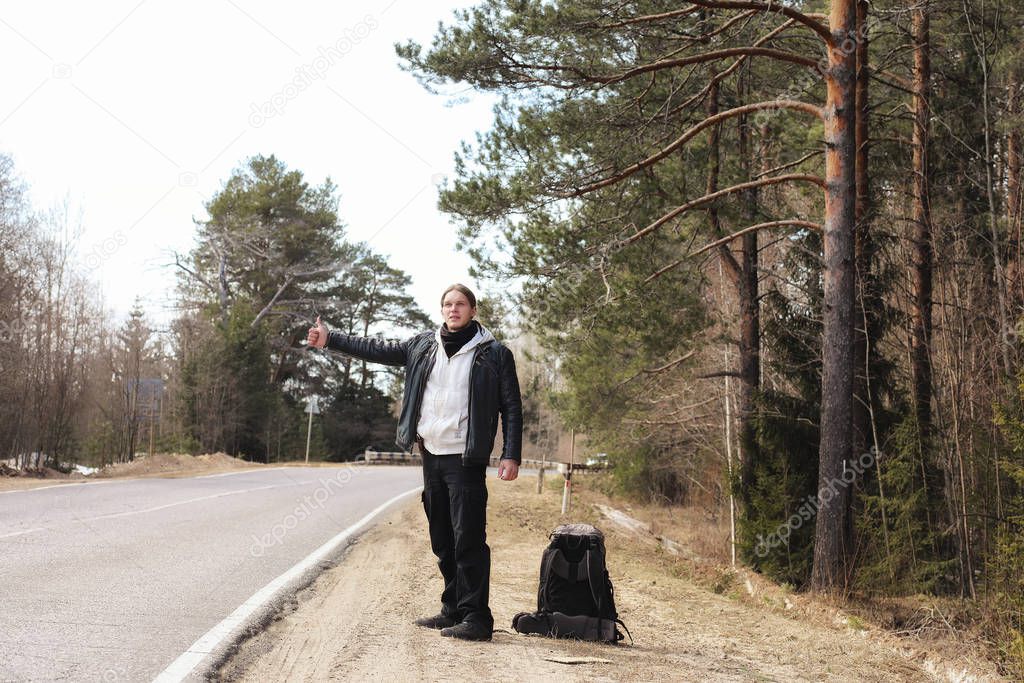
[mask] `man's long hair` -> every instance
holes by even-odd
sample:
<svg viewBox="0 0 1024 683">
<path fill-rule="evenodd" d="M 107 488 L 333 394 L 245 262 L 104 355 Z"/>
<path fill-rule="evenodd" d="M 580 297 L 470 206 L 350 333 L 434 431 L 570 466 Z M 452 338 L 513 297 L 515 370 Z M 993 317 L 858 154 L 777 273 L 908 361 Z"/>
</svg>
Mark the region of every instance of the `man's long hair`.
<svg viewBox="0 0 1024 683">
<path fill-rule="evenodd" d="M 441 295 L 441 304 L 443 308 L 445 296 L 451 291 L 458 291 L 466 296 L 472 309 L 477 307 L 477 301 L 473 292 L 466 286 L 460 283 L 456 283 L 447 287 Z"/>
</svg>

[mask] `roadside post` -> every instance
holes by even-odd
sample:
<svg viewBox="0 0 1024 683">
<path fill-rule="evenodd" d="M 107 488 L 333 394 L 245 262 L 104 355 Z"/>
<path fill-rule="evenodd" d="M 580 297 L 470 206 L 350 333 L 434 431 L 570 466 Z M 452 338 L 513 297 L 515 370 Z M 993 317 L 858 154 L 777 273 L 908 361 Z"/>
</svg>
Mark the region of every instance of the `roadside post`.
<svg viewBox="0 0 1024 683">
<path fill-rule="evenodd" d="M 320 413 L 316 396 L 312 396 L 308 402 L 305 410 L 309 415 L 307 430 L 307 438 L 305 454 L 305 463 L 309 464 L 309 456 L 311 440 L 311 435 L 312 419 L 314 414 L 320 414 Z"/>
<path fill-rule="evenodd" d="M 542 458 L 541 465 L 538 471 L 537 480 L 537 493 L 541 494 L 543 490 L 543 483 L 545 471 L 546 461 L 546 456 L 547 452 L 546 449 L 542 453 Z"/>
<path fill-rule="evenodd" d="M 571 482 L 574 464 L 575 440 L 575 429 L 573 428 L 571 432 L 570 461 L 565 471 L 565 479 L 562 503 L 561 514 L 566 514 L 569 510 L 571 506 Z"/>
</svg>

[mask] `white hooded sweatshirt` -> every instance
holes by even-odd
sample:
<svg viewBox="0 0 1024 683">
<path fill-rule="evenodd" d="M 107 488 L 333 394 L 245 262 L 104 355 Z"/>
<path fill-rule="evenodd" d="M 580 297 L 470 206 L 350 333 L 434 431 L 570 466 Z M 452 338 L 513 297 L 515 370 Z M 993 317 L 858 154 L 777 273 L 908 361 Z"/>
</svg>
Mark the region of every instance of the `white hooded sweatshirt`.
<svg viewBox="0 0 1024 683">
<path fill-rule="evenodd" d="M 466 444 L 469 415 L 469 382 L 475 348 L 480 344 L 494 339 L 493 335 L 480 324 L 477 334 L 449 359 L 445 353 L 440 334 L 440 327 L 435 333 L 437 348 L 434 364 L 425 387 L 417 430 L 418 434 L 423 440 L 426 450 L 434 454 L 463 454 Z"/>
</svg>

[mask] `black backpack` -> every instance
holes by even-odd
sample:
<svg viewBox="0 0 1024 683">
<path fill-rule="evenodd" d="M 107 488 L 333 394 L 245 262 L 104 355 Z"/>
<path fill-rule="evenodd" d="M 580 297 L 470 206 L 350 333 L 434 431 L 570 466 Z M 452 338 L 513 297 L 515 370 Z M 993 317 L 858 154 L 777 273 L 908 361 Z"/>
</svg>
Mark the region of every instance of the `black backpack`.
<svg viewBox="0 0 1024 683">
<path fill-rule="evenodd" d="M 550 542 L 542 556 L 536 613 L 519 613 L 513 620 L 513 627 L 517 632 L 616 643 L 624 637 L 615 624 L 625 626 L 618 618 L 614 600 L 614 591 L 606 566 L 606 554 L 603 533 L 590 524 L 568 524 L 557 527 L 549 536 Z"/>
</svg>

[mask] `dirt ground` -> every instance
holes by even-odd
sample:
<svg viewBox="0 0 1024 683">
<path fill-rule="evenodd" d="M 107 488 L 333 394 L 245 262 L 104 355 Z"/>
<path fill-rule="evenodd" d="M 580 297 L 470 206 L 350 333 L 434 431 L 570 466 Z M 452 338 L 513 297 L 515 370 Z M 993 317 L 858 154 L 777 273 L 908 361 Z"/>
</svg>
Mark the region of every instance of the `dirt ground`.
<svg viewBox="0 0 1024 683">
<path fill-rule="evenodd" d="M 80 481 L 87 478 L 79 473 L 66 474 L 50 468 L 44 468 L 30 473 L 21 473 L 14 470 L 8 470 L 0 471 L 0 492 L 12 490 L 20 490 Z M 15 474 L 8 474 L 15 471 Z"/>
<path fill-rule="evenodd" d="M 394 511 L 352 545 L 342 560 L 296 597 L 296 601 L 261 633 L 242 644 L 237 654 L 222 667 L 217 678 L 232 681 L 455 681 L 476 680 L 499 681 L 969 681 L 1000 680 L 990 662 L 955 656 L 950 658 L 844 615 L 838 608 L 801 596 L 788 597 L 778 588 L 700 557 L 691 547 L 664 548 L 648 528 L 631 531 L 602 515 L 595 506 L 609 501 L 595 492 L 579 491 L 572 515 L 560 517 L 560 478 L 551 481 L 543 494 L 536 494 L 536 478 L 524 477 L 515 483 L 490 481 L 489 541 L 492 551 L 491 603 L 496 629 L 492 643 L 457 642 L 411 624 L 416 617 L 437 613 L 441 581 L 428 545 L 424 515 L 417 501 Z M 606 532 L 609 568 L 620 613 L 635 641 L 613 646 L 518 635 L 509 626 L 515 612 L 535 609 L 539 564 L 548 531 L 569 519 L 593 523 Z M 668 522 L 651 520 L 666 537 Z"/>
<path fill-rule="evenodd" d="M 84 481 L 119 478 L 162 477 L 178 477 L 204 475 L 243 469 L 260 468 L 266 465 L 249 462 L 221 453 L 197 455 L 157 453 L 151 456 L 140 456 L 131 462 L 109 465 L 90 477 L 75 472 L 67 474 L 48 468 L 32 475 L 10 476 L 0 476 L 0 491 L 20 490 L 71 483 L 80 483 Z"/>
<path fill-rule="evenodd" d="M 264 465 L 247 461 L 221 453 L 196 455 L 173 453 L 169 454 L 159 453 L 150 456 L 138 457 L 131 462 L 109 465 L 96 473 L 95 478 L 113 478 L 158 476 L 163 477 L 186 476 L 224 472 L 240 469 L 249 469 L 265 467 Z"/>
</svg>

